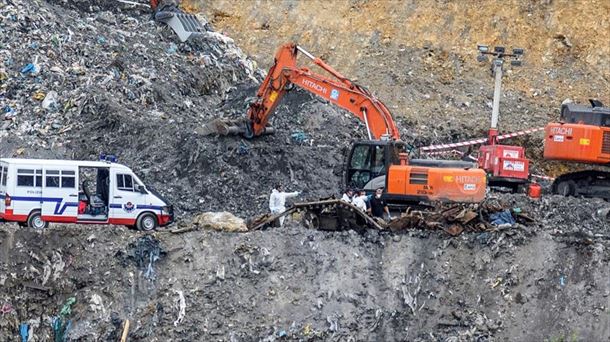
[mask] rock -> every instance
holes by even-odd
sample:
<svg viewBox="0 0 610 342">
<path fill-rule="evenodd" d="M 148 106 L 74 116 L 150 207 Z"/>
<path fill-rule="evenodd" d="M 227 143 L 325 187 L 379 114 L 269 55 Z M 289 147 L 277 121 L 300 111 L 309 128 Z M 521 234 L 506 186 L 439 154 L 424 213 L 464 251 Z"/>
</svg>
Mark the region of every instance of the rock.
<svg viewBox="0 0 610 342">
<path fill-rule="evenodd" d="M 198 215 L 194 217 L 192 223 L 206 229 L 210 229 L 214 230 L 232 232 L 244 232 L 248 230 L 245 222 L 243 219 L 239 218 L 228 212 L 207 212 Z"/>
</svg>

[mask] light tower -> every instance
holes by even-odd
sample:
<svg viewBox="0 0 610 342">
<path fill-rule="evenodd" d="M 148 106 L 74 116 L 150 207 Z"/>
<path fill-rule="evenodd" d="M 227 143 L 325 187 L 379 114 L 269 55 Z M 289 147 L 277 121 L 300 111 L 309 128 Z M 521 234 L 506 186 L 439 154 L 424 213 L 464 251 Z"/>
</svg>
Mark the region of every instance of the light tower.
<svg viewBox="0 0 610 342">
<path fill-rule="evenodd" d="M 524 50 L 520 48 L 512 49 L 512 53 L 507 53 L 505 47 L 501 46 L 495 46 L 492 52 L 487 45 L 477 45 L 479 53 L 476 59 L 480 62 L 487 62 L 488 56 L 492 56 L 491 71 L 495 79 L 491 124 L 488 135 L 488 143 L 480 147 L 478 160 L 480 167 L 488 172 L 488 182 L 491 187 L 499 187 L 508 188 L 515 192 L 519 191 L 523 186 L 529 182 L 529 161 L 525 156 L 525 149 L 520 146 L 502 145 L 498 143 L 498 132 L 499 108 L 502 89 L 501 85 L 505 62 L 509 59 L 512 66 L 520 66 Z"/>
<path fill-rule="evenodd" d="M 520 48 L 514 48 L 511 53 L 507 53 L 505 47 L 501 46 L 495 46 L 492 52 L 487 45 L 479 45 L 477 47 L 479 54 L 477 57 L 477 61 L 482 62 L 488 61 L 487 55 L 492 55 L 492 61 L 491 68 L 492 74 L 495 78 L 494 94 L 493 101 L 491 124 L 488 137 L 489 141 L 488 143 L 492 145 L 496 144 L 496 139 L 498 132 L 499 106 L 502 88 L 502 82 L 503 70 L 505 59 L 510 59 L 510 64 L 513 66 L 521 66 L 521 58 L 524 53 L 524 49 Z"/>
</svg>

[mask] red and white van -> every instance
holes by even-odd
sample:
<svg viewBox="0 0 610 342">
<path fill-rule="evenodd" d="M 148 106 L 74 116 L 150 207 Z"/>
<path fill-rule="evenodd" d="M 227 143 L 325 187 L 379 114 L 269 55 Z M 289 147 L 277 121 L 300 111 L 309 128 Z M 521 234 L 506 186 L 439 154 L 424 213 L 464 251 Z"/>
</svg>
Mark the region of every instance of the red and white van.
<svg viewBox="0 0 610 342">
<path fill-rule="evenodd" d="M 103 155 L 100 161 L 78 161 L 0 158 L 0 222 L 17 222 L 21 225 L 41 229 L 47 227 L 49 222 L 93 224 L 117 224 L 148 231 L 170 224 L 174 219 L 173 208 L 158 194 L 145 186 L 129 167 L 114 162 L 115 157 Z"/>
</svg>

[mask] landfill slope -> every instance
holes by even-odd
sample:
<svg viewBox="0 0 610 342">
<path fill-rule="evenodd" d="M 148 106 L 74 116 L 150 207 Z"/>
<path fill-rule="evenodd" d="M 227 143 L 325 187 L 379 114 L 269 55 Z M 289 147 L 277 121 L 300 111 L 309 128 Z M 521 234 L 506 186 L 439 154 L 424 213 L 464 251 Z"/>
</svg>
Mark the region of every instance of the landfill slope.
<svg viewBox="0 0 610 342">
<path fill-rule="evenodd" d="M 500 109 L 499 128 L 501 132 L 513 132 L 541 126 L 558 118 L 561 103 L 568 99 L 586 105 L 589 98 L 597 98 L 606 104 L 610 103 L 610 11 L 610 2 L 602 0 L 582 1 L 535 1 L 521 0 L 499 1 L 397 1 L 385 0 L 321 1 L 209 1 L 189 0 L 191 4 L 197 5 L 215 27 L 235 39 L 242 49 L 256 60 L 263 69 L 274 63 L 271 54 L 275 47 L 292 40 L 327 62 L 344 75 L 369 89 L 390 108 L 395 117 L 403 118 L 410 134 L 402 137 L 421 145 L 462 141 L 486 137 L 490 122 L 493 94 L 493 78 L 490 72 L 490 62 L 477 63 L 477 44 L 525 48 L 522 67 L 506 66 Z M 542 162 L 542 133 L 535 133 L 523 138 L 503 141 L 525 147 L 527 156 L 537 162 L 533 166 L 533 173 L 556 176 L 567 170 L 575 169 L 575 165 Z M 305 57 L 299 63 L 315 68 Z"/>
<path fill-rule="evenodd" d="M 288 220 L 285 228 L 243 233 L 227 233 L 201 229 L 177 234 L 162 232 L 149 235 L 123 229 L 101 227 L 59 226 L 42 233 L 11 227 L 0 227 L 0 283 L 3 289 L 0 304 L 10 305 L 0 321 L 0 341 L 14 340 L 19 322 L 29 322 L 38 340 L 48 340 L 52 333 L 49 323 L 72 296 L 77 300 L 67 317 L 73 322 L 67 335 L 70 341 L 113 341 L 121 334 L 125 318 L 131 320 L 130 341 L 277 341 L 281 340 L 436 341 L 606 341 L 610 337 L 608 268 L 610 240 L 606 225 L 595 212 L 601 201 L 585 202 L 552 197 L 540 202 L 531 202 L 521 196 L 509 196 L 502 199 L 532 216 L 546 218 L 535 224 L 479 233 L 465 233 L 453 239 L 441 231 L 413 230 L 393 233 L 369 230 L 360 235 L 354 231 L 330 232 L 307 230 L 293 220 Z M 571 220 L 562 218 L 572 207 L 583 213 Z M 184 298 L 184 311 L 181 316 L 180 295 Z"/>
<path fill-rule="evenodd" d="M 129 319 L 129 341 L 272 341 L 276 340 L 439 341 L 559 341 L 563 340 L 604 341 L 610 340 L 609 235 L 605 201 L 548 196 L 536 202 L 522 195 L 499 195 L 506 206 L 534 218 L 531 224 L 464 233 L 454 238 L 439 230 L 416 229 L 396 232 L 330 232 L 306 230 L 296 218 L 287 220 L 287 228 L 243 233 L 208 231 L 190 220 L 198 212 L 227 211 L 245 219 L 266 212 L 269 190 L 279 181 L 289 190 L 303 190 L 302 200 L 339 193 L 344 156 L 351 140 L 364 138 L 364 126 L 348 114 L 301 91 L 291 91 L 282 101 L 272 121 L 278 133 L 254 140 L 201 135 L 201 126 L 211 118 L 242 118 L 263 74 L 228 36 L 212 32 L 196 43 L 177 43 L 174 33 L 153 23 L 147 10 L 113 1 L 13 1 L 0 3 L 0 156 L 95 159 L 100 152 L 113 153 L 178 208 L 181 233 L 174 234 L 164 230 L 148 235 L 121 227 L 56 225 L 41 233 L 12 224 L 0 224 L 0 342 L 19 340 L 19 324 L 27 324 L 37 341 L 53 340 L 53 322 L 70 322 L 66 340 L 91 341 L 117 341 Z M 461 125 L 448 123 L 446 131 L 422 133 L 412 128 L 413 118 L 398 119 L 403 135 L 423 141 L 466 135 Z M 422 120 L 437 120 L 430 112 L 422 112 Z"/>
<path fill-rule="evenodd" d="M 477 44 L 525 48 L 522 68 L 507 68 L 509 73 L 504 80 L 504 92 L 500 128 L 507 130 L 524 129 L 523 124 L 538 125 L 558 116 L 559 105 L 566 97 L 583 102 L 592 97 L 610 103 L 610 47 L 607 43 L 610 39 L 610 4 L 606 1 L 541 1 L 513 0 L 500 2 L 495 0 L 457 2 L 428 0 L 418 1 L 383 1 L 365 0 L 343 1 L 255 1 L 239 2 L 227 0 L 209 1 L 190 0 L 206 14 L 212 24 L 235 39 L 243 50 L 252 55 L 265 69 L 271 65 L 270 50 L 287 41 L 295 41 L 316 55 L 321 57 L 346 76 L 357 80 L 375 93 L 398 115 L 408 117 L 418 125 L 413 128 L 420 132 L 436 129 L 444 139 L 446 131 L 436 126 L 441 123 L 450 128 L 469 129 L 475 135 L 489 123 L 489 109 L 486 105 L 492 101 L 493 80 L 489 72 L 489 63 L 477 64 Z"/>
<path fill-rule="evenodd" d="M 133 168 L 148 186 L 155 188 L 174 204 L 179 214 L 196 212 L 225 210 L 249 215 L 258 213 L 266 207 L 266 193 L 278 182 L 285 183 L 287 189 L 303 190 L 310 197 L 326 196 L 339 188 L 344 149 L 352 138 L 363 137 L 363 124 L 305 93 L 295 92 L 288 95 L 272 120 L 279 134 L 250 141 L 238 138 L 206 137 L 199 133 L 206 122 L 219 117 L 242 118 L 262 76 L 254 62 L 245 56 L 229 37 L 213 32 L 195 42 L 179 43 L 171 30 L 155 25 L 148 12 L 110 2 L 97 2 L 95 11 L 82 10 L 82 3 L 16 1 L 0 6 L 0 18 L 2 24 L 0 105 L 5 120 L 0 121 L 0 156 L 96 160 L 100 153 L 117 154 L 120 162 Z M 26 71 L 29 64 L 36 64 L 37 72 Z M 29 21 L 35 21 L 36 25 L 24 25 Z"/>
</svg>

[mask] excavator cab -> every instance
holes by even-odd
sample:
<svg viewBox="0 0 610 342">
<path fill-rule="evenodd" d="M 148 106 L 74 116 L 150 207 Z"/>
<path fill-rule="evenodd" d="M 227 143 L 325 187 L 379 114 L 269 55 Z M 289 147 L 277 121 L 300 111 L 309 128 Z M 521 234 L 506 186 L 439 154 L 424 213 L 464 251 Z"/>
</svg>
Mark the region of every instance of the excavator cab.
<svg viewBox="0 0 610 342">
<path fill-rule="evenodd" d="M 353 144 L 345 164 L 345 183 L 347 187 L 359 189 L 363 189 L 368 192 L 372 192 L 379 187 L 385 187 L 385 176 L 391 164 L 399 164 L 399 157 L 400 153 L 407 153 L 407 145 L 401 141 L 368 140 L 366 141 L 359 141 Z"/>
</svg>

